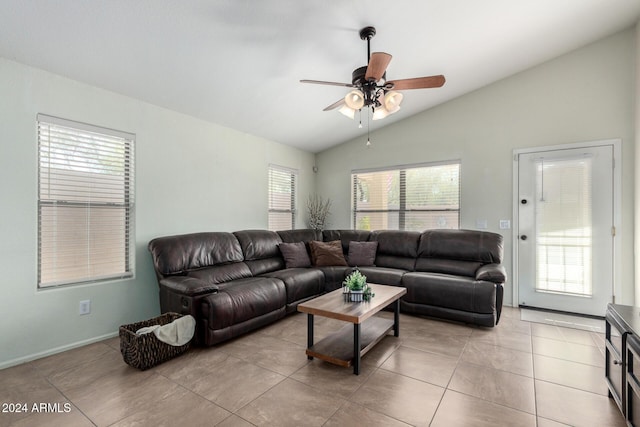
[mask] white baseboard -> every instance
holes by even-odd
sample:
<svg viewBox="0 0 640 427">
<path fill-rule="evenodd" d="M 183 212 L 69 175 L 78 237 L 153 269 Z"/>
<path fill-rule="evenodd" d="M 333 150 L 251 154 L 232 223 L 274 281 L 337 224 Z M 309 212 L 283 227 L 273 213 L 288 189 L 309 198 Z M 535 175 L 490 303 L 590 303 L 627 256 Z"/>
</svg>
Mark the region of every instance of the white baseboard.
<svg viewBox="0 0 640 427">
<path fill-rule="evenodd" d="M 35 360 L 83 346 L 118 336 L 119 332 L 118 331 L 106 334 L 81 341 L 76 342 L 44 351 L 3 362 L 0 362 L 0 370 L 25 363 Z"/>
</svg>

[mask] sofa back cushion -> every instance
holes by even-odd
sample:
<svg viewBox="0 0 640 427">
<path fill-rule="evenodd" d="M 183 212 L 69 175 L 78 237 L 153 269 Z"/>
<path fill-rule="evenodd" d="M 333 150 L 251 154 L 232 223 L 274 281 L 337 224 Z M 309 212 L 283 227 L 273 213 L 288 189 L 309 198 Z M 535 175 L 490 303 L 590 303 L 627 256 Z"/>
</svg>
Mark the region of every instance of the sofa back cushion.
<svg viewBox="0 0 640 427">
<path fill-rule="evenodd" d="M 247 230 L 243 231 L 238 231 L 233 233 L 239 242 L 243 252 L 245 262 L 254 276 L 285 268 L 284 260 L 277 245 L 283 242 L 279 235 L 275 232 L 267 230 Z"/>
<path fill-rule="evenodd" d="M 416 267 L 416 271 L 452 274 L 473 277 L 480 266 L 491 263 L 501 263 L 503 255 L 503 237 L 496 233 L 473 230 L 428 230 L 421 234 Z"/>
<path fill-rule="evenodd" d="M 234 234 L 225 232 L 206 232 L 162 237 L 151 240 L 148 247 L 151 254 L 156 272 L 162 276 L 184 274 L 189 271 L 217 265 L 244 261 L 243 254 L 240 244 Z"/>
<path fill-rule="evenodd" d="M 344 256 L 341 243 L 338 239 L 334 241 L 327 242 L 315 241 L 310 241 L 309 244 L 311 255 L 311 261 L 313 266 L 346 266 L 348 265 Z"/>
<path fill-rule="evenodd" d="M 372 231 L 369 240 L 378 242 L 375 264 L 378 267 L 383 267 L 400 269 L 410 271 L 414 270 L 420 236 L 420 232 L 406 231 L 384 230 Z"/>
<path fill-rule="evenodd" d="M 323 237 L 323 241 L 327 242 L 331 241 L 340 240 L 342 245 L 343 252 L 345 256 L 348 254 L 349 249 L 349 245 L 351 241 L 362 242 L 368 241 L 370 236 L 371 232 L 366 230 L 324 230 L 322 233 Z"/>
<path fill-rule="evenodd" d="M 240 279 L 252 277 L 252 273 L 247 264 L 243 262 L 237 262 L 235 263 L 218 265 L 189 271 L 186 276 L 197 278 L 209 284 L 214 285 Z"/>
<path fill-rule="evenodd" d="M 322 240 L 322 232 L 318 230 L 306 229 L 297 229 L 293 230 L 289 230 L 279 231 L 277 233 L 284 242 L 288 243 L 303 242 L 307 243 L 313 240 Z"/>
</svg>

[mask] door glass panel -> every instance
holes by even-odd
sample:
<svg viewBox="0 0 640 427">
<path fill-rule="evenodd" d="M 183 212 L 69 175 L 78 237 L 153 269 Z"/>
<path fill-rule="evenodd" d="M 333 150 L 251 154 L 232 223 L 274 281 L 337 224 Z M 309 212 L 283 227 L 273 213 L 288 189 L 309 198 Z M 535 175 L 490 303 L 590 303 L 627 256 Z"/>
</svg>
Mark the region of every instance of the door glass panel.
<svg viewBox="0 0 640 427">
<path fill-rule="evenodd" d="M 593 292 L 592 283 L 592 158 L 587 155 L 579 158 L 547 159 L 542 158 L 536 159 L 536 205 L 535 219 L 537 264 L 535 288 L 537 292 L 546 292 L 568 294 L 579 296 L 591 296 Z"/>
</svg>

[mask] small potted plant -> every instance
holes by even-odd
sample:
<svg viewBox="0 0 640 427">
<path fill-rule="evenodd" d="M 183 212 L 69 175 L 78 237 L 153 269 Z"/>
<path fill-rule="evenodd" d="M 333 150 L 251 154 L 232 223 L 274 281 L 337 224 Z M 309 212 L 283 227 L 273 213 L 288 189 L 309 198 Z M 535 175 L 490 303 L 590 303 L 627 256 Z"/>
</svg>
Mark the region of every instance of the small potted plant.
<svg viewBox="0 0 640 427">
<path fill-rule="evenodd" d="M 344 293 L 349 295 L 348 299 L 352 302 L 362 302 L 367 286 L 366 277 L 357 269 L 347 276 L 343 283 Z"/>
</svg>

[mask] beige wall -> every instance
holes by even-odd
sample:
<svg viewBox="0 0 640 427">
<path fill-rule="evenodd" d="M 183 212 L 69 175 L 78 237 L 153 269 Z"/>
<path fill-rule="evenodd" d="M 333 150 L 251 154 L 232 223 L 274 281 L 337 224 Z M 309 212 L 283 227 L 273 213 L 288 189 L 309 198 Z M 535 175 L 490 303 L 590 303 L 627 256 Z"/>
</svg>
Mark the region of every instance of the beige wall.
<svg viewBox="0 0 640 427">
<path fill-rule="evenodd" d="M 315 186 L 313 154 L 209 123 L 0 58 L 0 281 L 0 311 L 4 317 L 0 325 L 0 368 L 116 334 L 119 325 L 150 318 L 159 314 L 158 288 L 146 246 L 150 239 L 162 235 L 199 231 L 230 231 L 253 228 L 267 229 L 267 187 L 268 165 L 272 163 L 299 170 L 298 202 L 303 205 Z M 131 280 L 37 291 L 37 159 L 36 116 L 40 113 L 130 132 L 136 134 L 136 277 Z M 79 300 L 91 299 L 92 314 L 83 316 L 78 315 Z M 303 226 L 306 222 L 304 209 L 297 223 Z"/>
<path fill-rule="evenodd" d="M 499 230 L 499 219 L 512 219 L 512 166 L 514 149 L 616 138 L 623 140 L 622 157 L 617 164 L 622 166 L 622 229 L 617 233 L 622 240 L 622 293 L 617 302 L 630 304 L 634 302 L 633 234 L 634 226 L 634 94 L 635 30 L 629 29 L 526 71 L 384 128 L 371 134 L 372 148 L 365 148 L 366 135 L 318 154 L 316 159 L 318 168 L 317 187 L 319 194 L 333 200 L 332 228 L 350 228 L 350 170 L 461 159 L 461 228 L 475 228 L 477 220 L 487 220 L 489 231 L 501 232 L 505 238 L 505 263 L 510 277 L 512 268 L 512 230 Z M 512 304 L 512 279 L 506 286 L 505 303 Z M 428 96 L 428 93 L 407 92 L 405 96 Z"/>
</svg>

